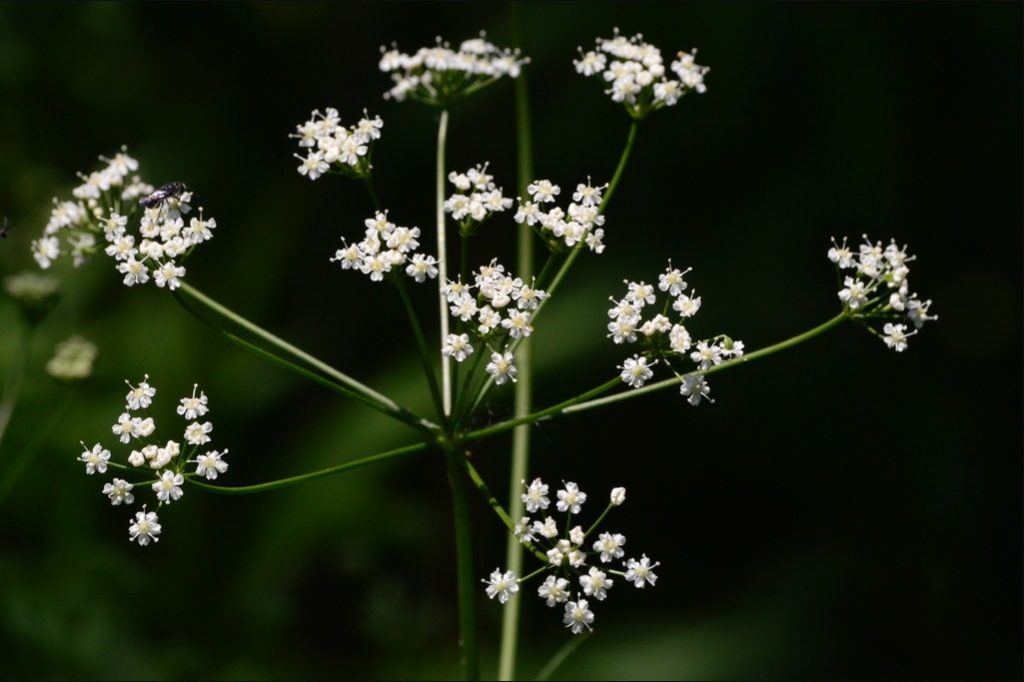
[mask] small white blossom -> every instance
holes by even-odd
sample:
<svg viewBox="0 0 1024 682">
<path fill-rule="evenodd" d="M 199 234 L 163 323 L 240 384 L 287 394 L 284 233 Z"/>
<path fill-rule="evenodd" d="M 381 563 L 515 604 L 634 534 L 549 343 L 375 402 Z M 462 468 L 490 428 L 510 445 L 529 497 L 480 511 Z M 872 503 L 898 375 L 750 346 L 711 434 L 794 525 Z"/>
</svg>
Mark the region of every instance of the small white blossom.
<svg viewBox="0 0 1024 682">
<path fill-rule="evenodd" d="M 135 513 L 135 521 L 129 526 L 130 541 L 137 541 L 140 546 L 145 546 L 151 542 L 158 542 L 161 531 L 161 526 L 156 512 L 147 512 L 145 508 L 141 511 Z"/>
<path fill-rule="evenodd" d="M 530 513 L 535 513 L 540 510 L 545 510 L 549 507 L 550 503 L 548 496 L 549 486 L 542 482 L 541 478 L 536 478 L 526 487 L 526 491 L 521 497 L 526 509 Z M 523 484 L 525 487 L 525 480 Z"/>
<path fill-rule="evenodd" d="M 563 512 L 568 511 L 573 514 L 579 514 L 582 504 L 586 503 L 587 494 L 580 490 L 575 482 L 565 482 L 563 489 L 557 491 L 557 495 L 558 501 L 556 505 L 558 511 Z"/>
<path fill-rule="evenodd" d="M 192 395 L 181 399 L 180 404 L 177 408 L 177 413 L 188 420 L 193 420 L 204 415 L 209 411 L 207 405 L 208 401 L 207 396 L 201 390 L 198 398 L 195 393 L 198 389 L 198 385 L 194 384 Z"/>
<path fill-rule="evenodd" d="M 614 534 L 605 532 L 600 535 L 598 540 L 593 543 L 593 550 L 600 553 L 600 562 L 607 563 L 615 559 L 621 558 L 624 554 L 623 546 L 626 542 L 625 536 L 621 534 Z"/>
<path fill-rule="evenodd" d="M 223 456 L 229 453 L 227 449 L 222 452 L 212 451 L 198 456 L 195 461 L 197 468 L 195 472 L 197 476 L 203 476 L 208 480 L 213 480 L 217 479 L 218 475 L 226 472 L 229 466 L 227 462 L 223 460 Z"/>
<path fill-rule="evenodd" d="M 613 586 L 613 580 L 607 577 L 606 573 L 595 567 L 591 567 L 587 575 L 580 576 L 579 581 L 585 595 L 601 601 L 607 597 L 607 590 Z"/>
<path fill-rule="evenodd" d="M 710 402 L 714 402 L 710 397 L 710 388 L 702 374 L 688 374 L 683 377 L 680 392 L 682 395 L 687 397 L 688 401 L 691 405 L 696 406 L 700 404 L 702 398 L 706 399 Z"/>
<path fill-rule="evenodd" d="M 626 496 L 626 489 L 623 487 L 617 487 L 612 489 L 610 496 L 610 503 L 614 506 L 621 506 L 625 502 Z"/>
<path fill-rule="evenodd" d="M 184 437 L 187 442 L 192 445 L 202 445 L 211 441 L 211 439 L 208 434 L 212 431 L 212 423 L 208 421 L 204 423 L 196 421 L 187 426 L 184 433 Z"/>
<path fill-rule="evenodd" d="M 448 334 L 442 347 L 442 354 L 446 356 L 454 358 L 457 362 L 462 362 L 475 351 L 469 342 L 469 338 L 467 334 Z"/>
<path fill-rule="evenodd" d="M 514 572 L 508 571 L 502 573 L 500 569 L 495 569 L 488 580 L 481 581 L 487 585 L 486 592 L 487 596 L 491 599 L 497 597 L 499 602 L 502 604 L 506 604 L 512 595 L 519 591 L 519 587 Z"/>
<path fill-rule="evenodd" d="M 107 467 L 107 463 L 111 456 L 110 451 L 102 447 L 99 443 L 95 444 L 91 450 L 82 443 L 84 450 L 78 459 L 86 465 L 86 474 L 91 475 L 97 472 L 101 474 L 106 473 Z"/>
<path fill-rule="evenodd" d="M 640 561 L 631 558 L 626 563 L 627 571 L 624 577 L 626 581 L 631 582 L 638 588 L 644 588 L 647 583 L 654 587 L 657 580 L 657 575 L 653 573 L 653 569 L 661 564 L 658 561 L 652 564 L 646 555 L 643 555 Z"/>
<path fill-rule="evenodd" d="M 545 518 L 543 522 L 539 521 L 535 521 L 533 525 L 533 532 L 547 539 L 552 539 L 558 536 L 559 532 L 557 522 L 551 516 Z"/>
<path fill-rule="evenodd" d="M 158 480 L 152 484 L 152 488 L 159 500 L 163 503 L 168 503 L 179 500 L 182 496 L 183 492 L 180 486 L 184 483 L 184 479 L 182 475 L 170 470 L 165 470 L 161 474 Z"/>
<path fill-rule="evenodd" d="M 493 352 L 491 356 L 491 360 L 485 367 L 486 372 L 495 378 L 495 384 L 502 385 L 508 380 L 516 382 L 517 369 L 513 362 L 514 358 L 512 353 L 507 351 L 503 353 Z"/>
<path fill-rule="evenodd" d="M 594 614 L 589 608 L 588 600 L 583 599 L 578 599 L 578 601 L 569 601 L 565 606 L 565 613 L 563 619 L 565 626 L 570 629 L 573 634 L 579 634 L 585 629 L 590 630 L 594 619 Z"/>
<path fill-rule="evenodd" d="M 135 497 L 130 493 L 134 486 L 130 483 L 123 479 L 118 478 L 114 478 L 111 483 L 106 483 L 103 488 L 103 494 L 109 498 L 113 506 L 118 506 L 122 504 L 129 505 L 133 503 Z"/>
<path fill-rule="evenodd" d="M 641 388 L 653 375 L 653 371 L 649 368 L 654 365 L 648 365 L 647 359 L 642 356 L 636 355 L 631 358 L 627 358 L 619 368 L 622 381 L 633 388 Z"/>
<path fill-rule="evenodd" d="M 538 595 L 545 600 L 548 607 L 553 607 L 557 604 L 566 602 L 569 597 L 569 580 L 561 578 L 552 575 L 547 577 L 545 581 L 538 587 Z"/>
<path fill-rule="evenodd" d="M 148 408 L 151 404 L 152 400 L 156 393 L 156 389 L 148 383 L 149 375 L 145 374 L 143 381 L 139 382 L 138 386 L 134 387 L 125 379 L 125 383 L 131 389 L 125 398 L 128 410 L 136 410 Z"/>
</svg>

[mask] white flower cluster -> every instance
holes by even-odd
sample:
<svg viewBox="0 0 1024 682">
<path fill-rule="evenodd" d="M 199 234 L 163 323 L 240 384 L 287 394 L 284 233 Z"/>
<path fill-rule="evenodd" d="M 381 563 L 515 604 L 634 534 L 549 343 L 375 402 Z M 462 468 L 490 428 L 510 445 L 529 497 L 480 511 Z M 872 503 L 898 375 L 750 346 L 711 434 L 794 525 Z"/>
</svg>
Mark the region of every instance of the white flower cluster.
<svg viewBox="0 0 1024 682">
<path fill-rule="evenodd" d="M 485 344 L 493 342 L 503 348 L 500 352 L 492 351 L 489 364 L 485 368 L 499 386 L 509 380 L 515 382 L 517 371 L 508 344 L 508 340 L 529 337 L 534 329 L 531 323 L 534 311 L 548 295 L 546 291 L 539 289 L 506 272 L 505 267 L 495 259 L 472 273 L 474 280 L 472 284 L 449 280 L 442 289 L 449 306 L 449 312 L 454 319 L 457 333 L 449 334 L 443 342 L 442 353 L 461 362 L 474 352 L 471 337 Z"/>
<path fill-rule="evenodd" d="M 152 279 L 158 287 L 175 290 L 187 271 L 175 260 L 187 256 L 195 246 L 213 238 L 213 231 L 217 226 L 215 218 L 203 218 L 202 210 L 186 224 L 184 218 L 190 211 L 191 193 L 178 183 L 171 183 L 182 188 L 181 192 L 157 191 L 134 174 L 129 181 L 128 176 L 139 168 L 138 162 L 122 150 L 113 159 L 99 158 L 108 164 L 103 170 L 81 177 L 84 183 L 73 190 L 74 201 L 54 201 L 54 208 L 42 237 L 32 242 L 33 255 L 40 267 L 46 269 L 62 254 L 70 254 L 77 268 L 100 248 L 97 238 L 101 234 L 107 244 L 103 253 L 113 258 L 126 286 L 144 284 Z M 141 208 L 137 237 L 128 232 L 128 223 Z M 149 207 L 140 207 L 140 200 L 147 201 Z"/>
<path fill-rule="evenodd" d="M 300 174 L 314 181 L 332 169 L 341 174 L 360 179 L 370 177 L 372 168 L 370 161 L 374 141 L 380 139 L 383 122 L 379 115 L 371 118 L 364 109 L 364 118 L 351 127 L 341 125 L 338 109 L 327 108 L 324 113 L 314 109 L 310 119 L 296 127 L 297 132 L 289 136 L 297 139 L 299 147 L 306 150 L 306 156 L 294 155 L 301 162 L 297 169 Z"/>
<path fill-rule="evenodd" d="M 590 630 L 595 617 L 590 607 L 590 600 L 604 601 L 614 584 L 613 574 L 638 588 L 656 584 L 657 576 L 652 570 L 660 565 L 643 554 L 640 559 L 630 558 L 624 560 L 626 537 L 618 533 L 603 532 L 593 541 L 587 539 L 596 530 L 597 522 L 585 531 L 581 525 L 570 526 L 572 517 L 579 514 L 588 497 L 574 482 L 565 482 L 562 489 L 556 491 L 555 509 L 566 514 L 565 522 L 561 524 L 549 514 L 539 521 L 524 516 L 515 526 L 514 532 L 517 538 L 532 551 L 545 553 L 547 566 L 525 578 L 517 578 L 514 572 L 497 569 L 485 580 L 487 596 L 505 605 L 524 581 L 542 573 L 548 574 L 536 593 L 551 608 L 564 603 L 563 624 L 575 634 Z M 528 485 L 523 481 L 525 491 L 521 496 L 527 511 L 531 514 L 548 510 L 552 502 L 547 484 L 537 477 Z M 611 509 L 624 504 L 626 491 L 621 487 L 611 490 L 608 506 L 598 521 Z M 618 561 L 625 570 L 616 570 L 607 565 Z"/>
<path fill-rule="evenodd" d="M 536 180 L 526 187 L 531 199 L 525 202 L 520 196 L 518 209 L 514 216 L 516 223 L 537 227 L 553 246 L 563 244 L 571 248 L 584 241 L 592 252 L 601 254 L 605 247 L 603 243 L 605 216 L 601 213 L 602 193 L 609 185 L 593 186 L 589 178 L 586 184 L 579 183 L 566 211 L 554 205 L 562 189 L 548 180 Z"/>
<path fill-rule="evenodd" d="M 840 271 L 853 270 L 853 275 L 844 275 L 843 288 L 837 293 L 846 311 L 855 317 L 887 320 L 881 332 L 869 327 L 872 332 L 881 337 L 888 347 L 900 353 L 906 349 L 908 337 L 916 334 L 926 321 L 939 319 L 929 313 L 932 301 L 919 299 L 916 293 L 910 293 L 908 280 L 909 270 L 908 264 L 916 258 L 907 254 L 905 245 L 900 248 L 893 239 L 884 248 L 881 241 L 874 243 L 864 234 L 863 241 L 856 254 L 848 247 L 846 238 L 838 245 L 833 237 L 828 257 Z M 892 321 L 907 320 L 914 328 L 911 332 L 907 324 Z"/>
<path fill-rule="evenodd" d="M 54 355 L 47 363 L 45 368 L 49 375 L 59 380 L 66 381 L 77 381 L 85 379 L 91 376 L 94 362 L 98 354 L 98 349 L 95 344 L 80 336 L 75 335 L 57 344 Z"/>
<path fill-rule="evenodd" d="M 681 392 L 691 405 L 697 406 L 703 398 L 710 400 L 710 390 L 702 372 L 731 358 L 738 358 L 743 355 L 744 343 L 724 335 L 719 335 L 709 340 L 702 340 L 694 344 L 690 334 L 683 322 L 697 313 L 701 306 L 701 299 L 693 289 L 687 293 L 688 285 L 684 278 L 690 270 L 681 271 L 673 267 L 670 260 L 664 273 L 660 273 L 658 285 L 625 281 L 628 290 L 622 299 L 610 298 L 613 305 L 609 310 L 608 336 L 617 344 L 642 342 L 645 348 L 644 352 L 626 359 L 619 367 L 622 381 L 633 388 L 641 388 L 653 375 L 653 367 L 661 358 L 682 379 Z M 656 304 L 658 290 L 668 295 L 661 312 L 643 320 L 644 308 Z M 688 354 L 691 359 L 699 368 L 681 375 L 673 365 Z M 670 302 L 672 310 L 678 313 L 679 321 L 674 322 L 667 316 Z"/>
<path fill-rule="evenodd" d="M 149 482 L 160 506 L 177 501 L 184 495 L 182 487 L 186 476 L 214 480 L 228 470 L 228 463 L 223 459 L 229 450 L 198 452 L 211 441 L 212 422 L 199 420 L 208 413 L 208 398 L 194 385 L 192 394 L 181 399 L 176 410 L 188 423 L 184 430 L 183 441 L 169 440 L 163 445 L 144 442 L 155 433 L 156 427 L 153 417 L 143 417 L 132 414 L 150 408 L 156 393 L 147 376 L 136 386 L 129 384 L 125 409 L 111 429 L 123 445 L 137 441 L 141 447 L 130 451 L 126 465 L 110 462 L 111 452 L 98 443 L 90 449 L 82 443 L 83 451 L 78 460 L 86 465 L 86 474 L 105 473 L 110 466 L 130 472 L 134 468 L 147 467 L 151 470 L 160 472 L 156 480 Z M 129 527 L 129 539 L 143 546 L 159 540 L 161 528 L 157 514 L 142 508 Z M 105 484 L 102 491 L 114 506 L 133 504 L 135 497 L 132 492 L 136 485 L 120 478 L 115 478 L 109 483 Z M 184 474 L 187 464 L 196 464 L 196 469 L 190 474 Z M 183 445 L 189 455 L 181 457 Z"/>
<path fill-rule="evenodd" d="M 410 99 L 438 106 L 446 106 L 504 76 L 518 78 L 522 66 L 530 61 L 520 56 L 519 50 L 500 49 L 486 40 L 483 31 L 479 37 L 462 42 L 457 51 L 438 36 L 435 46 L 421 48 L 411 55 L 400 52 L 394 43 L 391 48 L 381 47 L 380 71 L 390 73 L 394 85 L 383 97 L 399 101 Z"/>
<path fill-rule="evenodd" d="M 481 223 L 494 213 L 503 212 L 512 206 L 512 199 L 504 197 L 502 190 L 493 183 L 493 175 L 487 173 L 487 164 L 485 163 L 463 173 L 450 172 L 447 179 L 454 185 L 456 191 L 444 203 L 444 210 L 452 215 L 453 219 L 459 222 L 461 234 L 466 235 L 474 233 Z"/>
<path fill-rule="evenodd" d="M 643 118 L 652 111 L 668 106 L 674 106 L 682 96 L 691 91 L 705 93 L 704 77 L 710 68 L 697 65 L 694 61 L 696 48 L 691 53 L 679 52 L 676 60 L 671 62 L 669 69 L 679 80 L 668 78 L 660 49 L 644 41 L 641 33 L 629 38 L 619 35 L 617 27 L 612 39 L 596 38 L 596 49 L 585 53 L 579 47 L 580 59 L 574 61 L 576 72 L 588 77 L 599 74 L 611 85 L 606 91 L 613 101 L 623 103 L 634 118 Z"/>
<path fill-rule="evenodd" d="M 375 217 L 364 220 L 365 228 L 364 239 L 352 245 L 342 238 L 344 248 L 338 249 L 330 261 L 340 263 L 343 270 L 356 270 L 369 276 L 372 281 L 383 281 L 385 275 L 405 265 L 405 273 L 419 283 L 438 276 L 437 260 L 432 256 L 414 252 L 419 246 L 420 228 L 400 227 L 389 221 L 387 211 L 377 211 Z"/>
</svg>

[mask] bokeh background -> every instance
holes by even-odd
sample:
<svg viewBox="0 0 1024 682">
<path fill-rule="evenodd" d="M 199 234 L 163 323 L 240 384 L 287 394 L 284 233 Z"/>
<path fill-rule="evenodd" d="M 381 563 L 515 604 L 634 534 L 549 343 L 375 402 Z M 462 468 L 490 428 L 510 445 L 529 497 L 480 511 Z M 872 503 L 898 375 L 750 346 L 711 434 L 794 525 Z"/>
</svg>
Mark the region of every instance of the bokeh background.
<svg viewBox="0 0 1024 682">
<path fill-rule="evenodd" d="M 609 213 L 606 254 L 583 259 L 536 331 L 538 406 L 550 404 L 608 379 L 623 352 L 604 338 L 605 308 L 624 278 L 654 278 L 668 257 L 695 268 L 689 279 L 704 297 L 697 333 L 729 332 L 755 349 L 820 323 L 837 312 L 833 267 L 824 257 L 830 235 L 894 237 L 919 255 L 910 281 L 940 316 L 899 356 L 851 324 L 792 351 L 713 378 L 715 404 L 693 409 L 671 391 L 535 428 L 534 473 L 574 481 L 600 499 L 614 484 L 627 486 L 630 500 L 608 523 L 629 537 L 628 547 L 662 560 L 657 590 L 616 590 L 598 612 L 597 631 L 558 675 L 596 678 L 1019 678 L 1022 674 L 1021 356 L 1022 14 L 1020 3 L 639 4 L 561 3 L 522 6 L 539 175 L 569 186 L 588 175 L 609 178 L 629 127 L 625 113 L 571 67 L 575 49 L 618 26 L 671 52 L 698 46 L 710 89 L 643 123 L 632 162 Z M 35 439 L 44 438 L 37 455 L 0 507 L 0 678 L 276 678 L 449 677 L 456 673 L 453 546 L 447 486 L 439 459 L 424 456 L 261 496 L 224 498 L 193 491 L 163 515 L 164 541 L 143 550 L 126 542 L 127 511 L 110 507 L 76 461 L 79 440 L 108 440 L 128 379 L 150 373 L 164 411 L 197 380 L 211 397 L 216 443 L 231 448 L 229 484 L 267 481 L 410 442 L 414 433 L 240 350 L 187 314 L 165 291 L 122 287 L 104 258 L 80 270 L 62 267 L 63 300 L 34 339 L 26 388 L 0 452 L 0 472 Z M 382 198 L 400 224 L 431 225 L 435 113 L 423 106 L 382 101 L 388 80 L 375 68 L 379 46 L 394 40 L 409 51 L 441 35 L 458 42 L 484 28 L 497 44 L 511 44 L 510 7 L 499 4 L 25 4 L 0 6 L 0 211 L 16 224 L 0 248 L 0 275 L 34 267 L 27 248 L 46 222 L 51 196 L 64 196 L 96 159 L 126 143 L 151 181 L 185 180 L 218 222 L 217 238 L 188 261 L 188 281 L 275 332 L 411 406 L 427 409 L 427 396 L 396 297 L 327 262 L 342 235 L 356 235 L 371 209 L 361 186 L 338 178 L 310 182 L 296 174 L 290 132 L 316 107 L 334 106 L 351 122 L 366 108 L 386 121 L 374 158 Z M 516 185 L 512 86 L 503 82 L 453 110 L 449 154 L 453 169 L 486 160 L 508 191 Z M 41 369 L 56 343 L 76 332 L 101 348 L 94 378 L 70 396 Z M 569 636 L 528 588 L 520 674 L 530 677 Z M 482 501 L 473 502 L 480 577 L 503 561 L 504 531 Z M 471 258 L 513 260 L 513 224 L 489 223 Z M 508 440 L 477 447 L 477 462 L 495 490 L 506 490 Z M 0 299 L 0 376 L 7 376 L 20 323 L 10 300 Z M 479 608 L 486 669 L 493 672 L 500 612 L 481 591 Z M 507 390 L 487 406 L 496 420 L 511 412 Z M 433 322 L 432 298 L 424 288 L 416 301 Z M 46 425 L 61 401 L 71 401 L 51 431 Z"/>
</svg>

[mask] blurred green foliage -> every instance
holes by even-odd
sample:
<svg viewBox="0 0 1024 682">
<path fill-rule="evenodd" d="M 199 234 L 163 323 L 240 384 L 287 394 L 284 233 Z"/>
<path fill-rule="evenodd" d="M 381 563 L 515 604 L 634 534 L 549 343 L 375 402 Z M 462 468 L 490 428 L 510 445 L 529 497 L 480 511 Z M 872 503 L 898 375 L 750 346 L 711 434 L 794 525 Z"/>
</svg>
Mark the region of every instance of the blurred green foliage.
<svg viewBox="0 0 1024 682">
<path fill-rule="evenodd" d="M 626 116 L 570 65 L 576 49 L 618 26 L 671 52 L 698 46 L 710 90 L 644 122 L 630 169 L 608 216 L 608 251 L 581 263 L 537 330 L 537 405 L 549 404 L 611 377 L 621 351 L 603 338 L 604 309 L 624 277 L 652 279 L 670 255 L 705 298 L 697 333 L 729 332 L 756 349 L 825 320 L 836 308 L 833 273 L 824 256 L 830 235 L 894 237 L 919 255 L 911 281 L 941 316 L 899 357 L 851 325 L 794 352 L 714 377 L 715 405 L 692 409 L 670 393 L 536 427 L 534 471 L 596 492 L 625 484 L 630 500 L 609 523 L 663 564 L 658 590 L 623 594 L 602 605 L 595 634 L 558 675 L 601 678 L 856 677 L 1021 677 L 1021 4 L 542 4 L 523 6 L 539 174 L 563 185 L 610 176 L 626 133 Z M 328 465 L 414 440 L 410 431 L 243 352 L 192 318 L 163 290 L 122 288 L 106 260 L 79 269 L 61 268 L 63 300 L 35 335 L 25 390 L 0 451 L 0 471 L 42 433 L 62 399 L 68 407 L 0 510 L 0 678 L 276 678 L 447 677 L 455 674 L 454 554 L 444 468 L 430 455 L 260 496 L 225 499 L 192 491 L 164 516 L 164 542 L 141 550 L 126 543 L 127 512 L 109 506 L 75 460 L 79 441 L 108 438 L 128 379 L 148 372 L 159 390 L 157 415 L 197 380 L 210 395 L 217 442 L 233 452 L 229 483 L 259 482 Z M 189 281 L 259 323 L 416 409 L 429 403 L 396 298 L 326 262 L 342 234 L 354 235 L 371 209 L 361 186 L 329 178 L 311 184 L 297 175 L 288 133 L 316 107 L 335 106 L 349 122 L 367 108 L 386 120 L 374 160 L 383 201 L 402 224 L 431 224 L 434 113 L 418 105 L 382 102 L 377 47 L 393 40 L 411 50 L 439 34 L 456 41 L 486 29 L 497 44 L 509 44 L 507 7 L 497 4 L 22 4 L 0 5 L 0 212 L 16 224 L 0 247 L 0 276 L 33 266 L 27 247 L 45 223 L 51 196 L 64 196 L 96 157 L 127 143 L 152 181 L 186 180 L 219 224 L 218 237 L 189 260 Z M 515 185 L 512 88 L 500 83 L 452 112 L 449 165 L 458 169 L 487 159 L 505 188 Z M 60 386 L 42 371 L 56 343 L 76 332 L 100 345 L 96 376 L 78 389 Z M 569 637 L 527 587 L 522 672 L 534 672 Z M 479 574 L 504 561 L 504 532 L 482 501 L 476 507 Z M 492 224 L 472 247 L 473 259 L 512 258 L 512 223 Z M 504 491 L 509 449 L 500 438 L 474 453 L 493 490 Z M 13 361 L 20 322 L 10 301 L 0 300 L 0 377 Z M 499 606 L 480 603 L 484 640 L 496 648 Z M 511 412 L 506 391 L 488 405 L 494 419 Z M 418 304 L 431 311 L 429 292 L 418 290 Z"/>
</svg>

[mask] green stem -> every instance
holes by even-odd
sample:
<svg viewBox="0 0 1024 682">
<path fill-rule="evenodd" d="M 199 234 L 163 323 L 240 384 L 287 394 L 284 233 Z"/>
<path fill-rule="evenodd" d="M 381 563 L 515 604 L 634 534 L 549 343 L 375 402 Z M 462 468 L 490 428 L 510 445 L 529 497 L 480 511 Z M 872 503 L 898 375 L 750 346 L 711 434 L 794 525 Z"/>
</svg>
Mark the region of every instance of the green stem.
<svg viewBox="0 0 1024 682">
<path fill-rule="evenodd" d="M 68 408 L 72 403 L 75 392 L 72 388 L 66 392 L 55 408 L 49 411 L 49 418 L 42 429 L 37 429 L 32 439 L 18 452 L 0 477 L 0 504 L 1 506 L 37 453 L 40 447 L 45 441 L 48 436 L 63 420 Z"/>
<path fill-rule="evenodd" d="M 30 343 L 33 326 L 25 325 L 19 335 L 18 346 L 14 356 L 0 402 L 0 443 L 1 443 L 14 411 L 23 381 L 26 367 L 29 359 Z"/>
<path fill-rule="evenodd" d="M 193 305 L 246 331 L 260 341 L 264 345 L 246 344 L 251 348 L 259 348 L 264 356 L 276 358 L 282 365 L 291 369 L 308 368 L 334 385 L 335 389 L 385 414 L 427 433 L 433 434 L 440 430 L 438 426 L 396 403 L 392 400 L 316 358 L 279 338 L 210 298 L 188 283 L 182 282 L 180 288 L 175 291 L 175 297 L 188 311 L 217 331 L 228 333 L 223 326 L 211 320 Z M 308 377 L 311 370 L 299 373 Z"/>
<path fill-rule="evenodd" d="M 380 200 L 374 185 L 372 177 L 366 177 L 364 181 L 373 206 L 376 211 L 382 211 Z"/>
<path fill-rule="evenodd" d="M 424 370 L 439 418 L 443 421 L 445 420 L 442 408 L 442 400 L 431 358 L 430 351 L 403 278 L 399 276 L 394 278 L 396 288 L 401 298 L 416 340 Z"/>
<path fill-rule="evenodd" d="M 552 657 L 545 665 L 537 675 L 536 680 L 542 682 L 548 680 L 553 673 L 557 670 L 572 653 L 592 635 L 592 631 L 586 631 L 569 639 Z"/>
<path fill-rule="evenodd" d="M 637 120 L 633 120 L 630 126 L 626 143 L 611 181 L 599 207 L 599 213 L 604 213 L 622 178 L 635 142 L 639 126 Z M 535 321 L 550 300 L 581 251 L 586 247 L 585 242 L 579 242 L 572 250 L 555 275 L 551 283 L 543 288 L 548 292 L 548 297 L 541 301 L 530 320 Z M 473 414 L 493 383 L 493 376 L 484 384 L 472 403 L 468 414 Z M 509 345 L 513 353 L 524 339 L 520 338 L 515 340 Z M 543 270 L 548 270 L 547 264 Z"/>
<path fill-rule="evenodd" d="M 636 389 L 630 390 L 610 396 L 575 404 L 563 410 L 563 414 L 570 414 L 630 399 L 669 387 L 678 386 L 686 376 L 697 375 L 708 375 L 758 359 L 785 350 L 818 336 L 851 317 L 844 312 L 808 331 L 783 341 L 711 367 L 705 370 L 697 370 Z"/>
<path fill-rule="evenodd" d="M 444 191 L 446 179 L 445 164 L 445 152 L 448 122 L 448 112 L 445 108 L 441 111 L 438 129 L 436 164 L 436 204 L 437 226 L 437 247 L 440 327 L 442 347 L 449 332 L 448 306 L 446 298 L 441 291 L 447 281 L 446 233 L 444 205 Z M 451 414 L 452 387 L 451 382 L 451 358 L 442 354 L 442 391 L 443 413 L 446 417 Z"/>
<path fill-rule="evenodd" d="M 462 458 L 462 463 L 474 485 L 492 508 L 509 531 L 510 535 L 517 545 L 523 545 L 515 535 L 515 523 L 510 515 L 495 497 L 478 472 L 466 458 Z M 539 559 L 544 562 L 548 561 L 547 555 L 529 543 L 525 543 L 527 547 Z M 521 560 L 520 562 L 520 571 L 514 571 L 518 576 L 521 572 Z M 521 499 L 517 493 L 516 499 Z"/>
<path fill-rule="evenodd" d="M 480 677 L 477 640 L 475 606 L 476 582 L 472 551 L 472 535 L 468 499 L 463 469 L 460 460 L 464 456 L 451 446 L 444 450 L 453 502 L 456 548 L 458 606 L 459 622 L 459 641 L 463 679 L 477 681 Z"/>
<path fill-rule="evenodd" d="M 563 412 L 572 406 L 595 397 L 616 387 L 621 383 L 621 379 L 617 377 L 601 385 L 560 403 L 532 413 L 467 433 L 461 437 L 464 442 L 472 441 L 496 435 L 515 428 L 520 425 L 531 424 L 550 416 L 558 414 Z"/>
<path fill-rule="evenodd" d="M 704 370 L 697 370 L 636 389 L 632 389 L 602 398 L 594 398 L 621 383 L 620 377 L 613 379 L 580 395 L 534 413 L 464 434 L 461 441 L 470 441 L 491 436 L 510 430 L 521 424 L 534 422 L 560 414 L 571 414 L 630 399 L 666 388 L 679 385 L 687 375 L 710 375 L 790 348 L 822 334 L 851 317 L 845 311 L 812 329 L 783 341 L 749 353 Z"/>
<path fill-rule="evenodd" d="M 373 464 L 386 461 L 425 450 L 433 444 L 423 442 L 380 453 L 349 462 L 304 474 L 259 484 L 243 486 L 227 486 L 211 485 L 193 477 L 186 477 L 187 482 L 199 488 L 215 493 L 227 495 L 242 495 L 259 493 L 289 487 L 310 480 L 324 477 L 360 468 Z"/>
<path fill-rule="evenodd" d="M 519 196 L 527 196 L 527 187 L 533 177 L 532 131 L 526 74 L 522 72 L 515 82 L 518 187 Z M 519 491 L 520 482 L 527 478 L 530 452 L 530 427 L 522 424 L 513 431 L 509 486 L 509 513 L 512 518 L 520 519 L 526 513 Z M 498 671 L 498 680 L 514 680 L 522 599 L 513 599 L 503 610 Z M 532 342 L 527 340 L 516 350 L 516 364 L 518 375 L 514 396 L 514 419 L 529 415 L 532 399 Z M 517 243 L 517 274 L 527 282 L 534 272 L 533 227 L 523 224 L 518 226 Z M 513 532 L 508 535 L 506 546 L 506 568 L 521 576 L 523 568 L 523 545 Z M 521 19 L 518 4 L 511 5 L 513 33 L 517 44 L 521 43 Z"/>
</svg>

